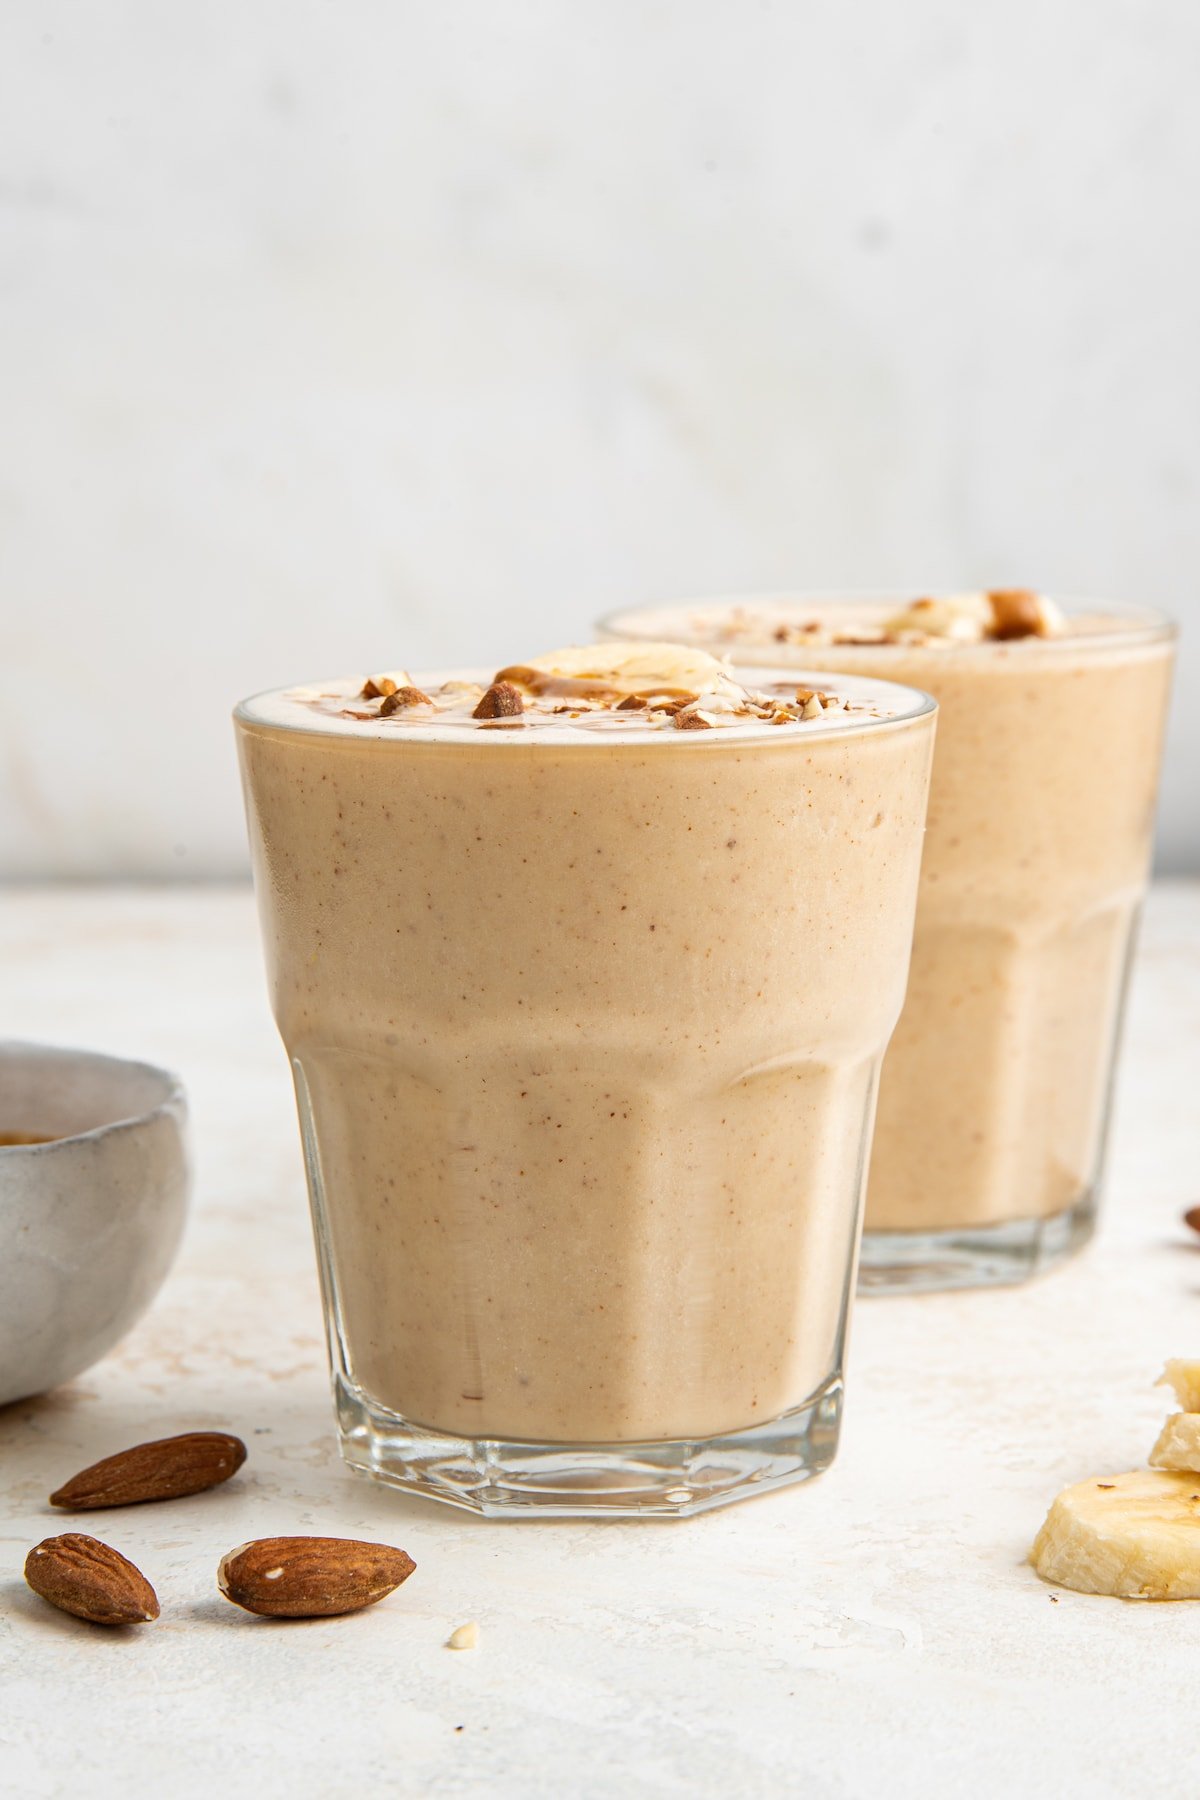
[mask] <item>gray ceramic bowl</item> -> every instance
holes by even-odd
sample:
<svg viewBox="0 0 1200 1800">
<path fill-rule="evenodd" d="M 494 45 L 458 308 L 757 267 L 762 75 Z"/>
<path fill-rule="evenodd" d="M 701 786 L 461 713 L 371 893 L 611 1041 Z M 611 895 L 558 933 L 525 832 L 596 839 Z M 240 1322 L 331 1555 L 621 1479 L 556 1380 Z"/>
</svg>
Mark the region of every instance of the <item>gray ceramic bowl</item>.
<svg viewBox="0 0 1200 1800">
<path fill-rule="evenodd" d="M 92 1053 L 17 1042 L 0 1042 L 0 1404 L 40 1393 L 81 1373 L 107 1352 L 146 1310 L 169 1269 L 182 1233 L 190 1179 L 184 1090 L 175 1075 L 149 1065 Z M 11 1144 L 14 1134 L 47 1138 L 47 1143 Z"/>
</svg>

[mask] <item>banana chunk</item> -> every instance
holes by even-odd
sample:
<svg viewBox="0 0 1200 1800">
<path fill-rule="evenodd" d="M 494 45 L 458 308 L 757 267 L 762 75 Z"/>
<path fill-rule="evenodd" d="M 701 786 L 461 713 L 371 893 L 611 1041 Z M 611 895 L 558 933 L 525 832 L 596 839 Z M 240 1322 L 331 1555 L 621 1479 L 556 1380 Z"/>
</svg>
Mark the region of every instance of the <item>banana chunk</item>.
<svg viewBox="0 0 1200 1800">
<path fill-rule="evenodd" d="M 657 685 L 702 693 L 730 683 L 729 664 L 701 649 L 664 642 L 615 642 L 581 648 L 570 647 L 531 658 L 526 666 L 551 676 L 611 682 L 614 687 L 632 692 Z"/>
<path fill-rule="evenodd" d="M 1043 1580 L 1082 1592 L 1133 1599 L 1170 1600 L 1200 1598 L 1200 1475 L 1150 1470 L 1093 1478 L 1065 1489 L 1054 1501 L 1030 1553 L 1031 1563 Z"/>
<path fill-rule="evenodd" d="M 1179 1412 L 1168 1418 L 1150 1454 L 1149 1461 L 1153 1467 L 1167 1470 L 1200 1472 L 1200 1414 Z"/>
<path fill-rule="evenodd" d="M 992 619 L 992 608 L 986 595 L 982 593 L 966 593 L 917 599 L 901 611 L 884 620 L 884 630 L 890 637 L 901 637 L 910 634 L 962 642 L 981 642 L 986 634 Z"/>
<path fill-rule="evenodd" d="M 1168 1361 L 1156 1385 L 1170 1385 L 1174 1390 L 1183 1413 L 1200 1413 L 1200 1361 L 1176 1358 Z"/>
</svg>

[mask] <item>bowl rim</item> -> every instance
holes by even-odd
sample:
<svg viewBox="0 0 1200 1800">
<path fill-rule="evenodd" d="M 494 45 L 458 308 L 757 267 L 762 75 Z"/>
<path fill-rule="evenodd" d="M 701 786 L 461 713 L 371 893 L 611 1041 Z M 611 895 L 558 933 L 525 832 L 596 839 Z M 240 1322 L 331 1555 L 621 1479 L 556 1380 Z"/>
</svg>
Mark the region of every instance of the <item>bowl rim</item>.
<svg viewBox="0 0 1200 1800">
<path fill-rule="evenodd" d="M 0 1038 L 0 1068 L 8 1060 L 27 1059 L 34 1062 L 96 1066 L 152 1077 L 164 1090 L 160 1098 L 151 1106 L 117 1116 L 85 1131 L 75 1132 L 39 1143 L 0 1145 L 0 1160 L 10 1156 L 41 1156 L 79 1144 L 95 1141 L 111 1133 L 141 1127 L 161 1116 L 187 1109 L 187 1093 L 181 1078 L 174 1070 L 138 1059 L 126 1058 L 107 1052 L 14 1038 Z"/>
</svg>

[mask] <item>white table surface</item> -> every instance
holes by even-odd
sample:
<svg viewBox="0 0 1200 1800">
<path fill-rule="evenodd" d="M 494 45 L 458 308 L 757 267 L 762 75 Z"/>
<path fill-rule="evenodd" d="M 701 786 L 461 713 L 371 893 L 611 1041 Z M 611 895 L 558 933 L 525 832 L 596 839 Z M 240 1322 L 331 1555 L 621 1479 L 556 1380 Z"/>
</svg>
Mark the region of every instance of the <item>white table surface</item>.
<svg viewBox="0 0 1200 1800">
<path fill-rule="evenodd" d="M 1179 1223 L 1182 1209 L 1200 1199 L 1200 884 L 1157 888 L 1145 920 L 1120 1089 L 1107 1212 L 1098 1242 L 1073 1266 L 1017 1291 L 862 1302 L 856 1315 L 842 1452 L 823 1480 L 691 1521 L 672 1523 L 486 1523 L 374 1487 L 344 1471 L 334 1446 L 301 1164 L 286 1065 L 268 1013 L 250 894 L 242 890 L 28 890 L 0 899 L 0 1023 L 5 1033 L 147 1057 L 179 1068 L 191 1092 L 197 1160 L 195 1206 L 181 1258 L 150 1315 L 109 1358 L 69 1388 L 0 1412 L 0 1788 L 5 1796 L 707 1795 L 1100 1797 L 1200 1791 L 1200 1606 L 1125 1603 L 1050 1591 L 1022 1561 L 1051 1496 L 1066 1482 L 1143 1463 L 1168 1401 L 1150 1386 L 1168 1354 L 1200 1354 L 1200 1247 Z M 357 1534 L 403 1545 L 419 1567 L 399 1593 L 361 1616 L 295 1624 L 255 1620 L 222 1600 L 213 1580 L 221 1552 L 257 1534 Z M 45 1505 L 50 1487 L 96 1456 L 137 1440 L 205 1426 L 239 1431 L 251 1453 L 234 1485 L 184 1501 L 68 1520 Z M 106 1634 L 47 1608 L 20 1579 L 25 1551 L 44 1535 L 76 1525 L 108 1538 L 147 1570 L 161 1597 L 161 1621 L 135 1633 Z M 443 1649 L 448 1631 L 469 1618 L 482 1628 L 475 1652 Z"/>
</svg>

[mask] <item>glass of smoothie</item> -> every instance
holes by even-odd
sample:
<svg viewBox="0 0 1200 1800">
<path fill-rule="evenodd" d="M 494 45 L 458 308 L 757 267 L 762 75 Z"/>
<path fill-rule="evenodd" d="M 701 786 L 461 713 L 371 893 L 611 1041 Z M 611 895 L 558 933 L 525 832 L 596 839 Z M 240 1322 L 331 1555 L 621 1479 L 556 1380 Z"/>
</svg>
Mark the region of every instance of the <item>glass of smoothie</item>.
<svg viewBox="0 0 1200 1800">
<path fill-rule="evenodd" d="M 343 1451 L 351 1465 L 407 1489 L 486 1513 L 685 1514 L 820 1472 L 836 1453 L 844 1357 L 878 1069 L 902 1002 L 910 950 L 936 708 L 927 695 L 867 678 L 814 682 L 774 669 L 735 680 L 720 660 L 676 645 L 607 645 L 546 656 L 496 672 L 354 677 L 256 697 L 236 715 L 270 986 L 298 1097 Z"/>
<path fill-rule="evenodd" d="M 867 1200 L 861 1279 L 865 1287 L 934 1288 L 1015 1282 L 1081 1248 L 1093 1232 L 1131 943 L 1149 867 L 1160 759 L 1174 649 L 1174 627 L 1155 612 L 1084 604 L 1065 609 L 1029 590 L 908 598 L 892 595 L 833 598 L 778 595 L 676 605 L 616 615 L 605 627 L 623 637 L 672 635 L 760 664 L 873 675 L 921 686 L 939 700 L 938 737 L 908 996 L 884 1066 Z"/>
</svg>

